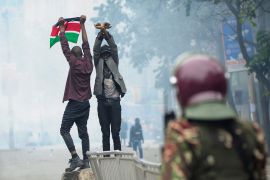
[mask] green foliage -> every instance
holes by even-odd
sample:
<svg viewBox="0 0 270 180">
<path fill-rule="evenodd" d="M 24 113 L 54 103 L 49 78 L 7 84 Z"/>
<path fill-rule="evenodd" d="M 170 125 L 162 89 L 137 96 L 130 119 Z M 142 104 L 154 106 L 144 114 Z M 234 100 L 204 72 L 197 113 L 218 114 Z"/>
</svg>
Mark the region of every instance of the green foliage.
<svg viewBox="0 0 270 180">
<path fill-rule="evenodd" d="M 270 32 L 264 31 L 259 31 L 257 34 L 257 53 L 250 64 L 250 68 L 251 72 L 261 71 L 263 73 L 261 74 L 268 75 L 270 72 L 270 36 Z"/>
<path fill-rule="evenodd" d="M 262 0 L 221 0 L 189 0 L 190 2 L 186 4 L 187 15 L 189 15 L 191 10 L 190 4 L 192 3 L 191 1 L 194 3 L 197 2 L 207 2 L 210 4 L 216 4 L 214 5 L 222 4 L 231 7 L 227 9 L 232 12 L 230 13 L 235 16 L 239 19 L 241 23 L 243 23 L 248 20 L 253 26 L 256 26 L 256 24 L 254 20 L 256 17 L 256 13 L 257 9 L 261 4 L 264 1 Z M 178 0 L 174 0 L 176 1 Z"/>
<path fill-rule="evenodd" d="M 270 32 L 268 31 L 259 31 L 257 34 L 256 39 L 257 37 L 257 52 L 255 56 L 253 58 L 249 65 L 249 68 L 250 72 L 255 72 L 258 78 L 258 79 L 263 78 L 259 76 L 263 76 L 270 84 Z"/>
<path fill-rule="evenodd" d="M 270 91 L 270 50 L 269 52 L 270 46 L 270 32 L 262 31 L 257 32 L 257 40 L 256 53 L 253 58 L 246 58 L 247 62 L 247 66 L 250 72 L 255 72 L 257 78 L 264 86 L 269 93 Z M 256 13 L 259 7 L 263 5 L 266 0 L 193 0 L 193 2 L 207 2 L 211 4 L 222 4 L 226 6 L 228 11 L 242 24 L 248 20 L 254 28 L 256 25 L 255 20 L 257 17 Z M 246 49 L 242 49 L 242 54 L 246 54 Z M 239 41 L 239 44 L 244 44 L 239 40 L 242 39 L 238 37 Z M 185 8 L 190 9 L 190 6 Z"/>
<path fill-rule="evenodd" d="M 129 0 L 125 1 L 113 0 L 107 0 L 106 4 L 104 4 L 96 8 L 98 12 L 97 17 L 93 18 L 94 22 L 109 21 L 113 27 L 111 30 L 119 47 L 120 58 L 127 57 L 131 59 L 130 63 L 137 69 L 140 71 L 144 68 L 152 64 L 159 65 L 155 72 L 156 72 L 156 87 L 160 88 L 164 88 L 164 84 L 168 81 L 171 69 L 177 56 L 182 53 L 188 51 L 205 51 L 216 55 L 216 41 L 217 33 L 219 30 L 216 26 L 216 22 L 208 17 L 209 8 L 207 7 L 203 9 L 201 15 L 193 14 L 186 18 L 185 4 L 192 0 L 188 0 L 184 3 L 179 3 L 179 1 L 149 0 Z M 195 44 L 191 45 L 191 41 L 195 39 L 196 40 Z M 119 30 L 120 24 L 124 27 L 121 31 Z M 159 59 L 159 62 L 153 61 L 153 59 Z M 206 17 L 198 20 L 198 16 L 202 17 Z M 209 27 L 213 27 L 213 29 L 209 29 Z"/>
</svg>

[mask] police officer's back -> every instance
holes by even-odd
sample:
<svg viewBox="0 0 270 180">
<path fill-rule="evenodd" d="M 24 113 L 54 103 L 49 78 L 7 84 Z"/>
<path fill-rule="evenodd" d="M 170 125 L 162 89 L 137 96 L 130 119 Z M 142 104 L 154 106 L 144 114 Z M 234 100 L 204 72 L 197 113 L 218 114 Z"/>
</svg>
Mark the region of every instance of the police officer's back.
<svg viewBox="0 0 270 180">
<path fill-rule="evenodd" d="M 183 114 L 181 120 L 179 120 L 169 123 L 167 131 L 163 155 L 162 176 L 163 180 L 178 179 L 211 180 L 257 180 L 266 179 L 266 173 L 265 169 L 266 161 L 266 155 L 264 147 L 264 135 L 257 124 L 237 119 L 236 115 L 232 109 L 226 105 L 226 98 L 227 84 L 223 69 L 214 58 L 204 55 L 194 55 L 184 58 L 176 68 L 175 73 L 175 79 L 177 91 L 177 98 L 181 106 Z"/>
</svg>

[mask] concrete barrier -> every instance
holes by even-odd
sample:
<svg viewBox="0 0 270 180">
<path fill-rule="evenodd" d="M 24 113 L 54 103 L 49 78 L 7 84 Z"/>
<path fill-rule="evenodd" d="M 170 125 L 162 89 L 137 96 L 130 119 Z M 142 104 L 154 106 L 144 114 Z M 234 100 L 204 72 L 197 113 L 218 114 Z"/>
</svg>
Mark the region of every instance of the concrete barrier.
<svg viewBox="0 0 270 180">
<path fill-rule="evenodd" d="M 133 152 L 113 151 L 105 151 L 103 152 L 87 152 L 90 162 L 92 170 L 96 179 L 97 180 L 152 180 L 160 178 L 160 164 L 154 163 L 149 162 L 137 159 Z"/>
</svg>

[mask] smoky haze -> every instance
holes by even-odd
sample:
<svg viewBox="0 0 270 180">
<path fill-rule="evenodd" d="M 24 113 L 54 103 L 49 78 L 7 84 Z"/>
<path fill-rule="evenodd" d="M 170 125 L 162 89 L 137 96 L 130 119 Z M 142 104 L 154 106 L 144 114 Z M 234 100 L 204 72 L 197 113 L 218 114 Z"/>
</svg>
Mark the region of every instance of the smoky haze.
<svg viewBox="0 0 270 180">
<path fill-rule="evenodd" d="M 163 144 L 163 116 L 164 110 L 179 110 L 175 98 L 175 93 L 170 84 L 169 79 L 174 66 L 180 54 L 190 51 L 207 52 L 222 59 L 221 63 L 225 65 L 224 58 L 223 38 L 227 38 L 222 33 L 223 21 L 232 16 L 223 4 L 217 5 L 209 3 L 195 3 L 188 12 L 185 3 L 179 3 L 173 0 L 169 1 L 141 0 L 136 1 L 132 0 L 120 1 L 115 0 L 99 1 L 80 0 L 75 2 L 71 0 L 61 0 L 57 1 L 51 0 L 17 0 L 11 1 L 1 0 L 0 5 L 1 71 L 0 76 L 1 84 L 0 95 L 2 101 L 1 105 L 0 148 L 6 149 L 10 147 L 21 148 L 33 145 L 64 145 L 59 132 L 62 116 L 66 103 L 61 103 L 69 67 L 64 57 L 59 42 L 49 49 L 49 42 L 51 26 L 56 23 L 59 17 L 77 17 L 84 13 L 87 17 L 86 27 L 91 48 L 93 47 L 95 37 L 98 31 L 93 27 L 94 23 L 108 21 L 113 25 L 110 31 L 113 35 L 118 46 L 120 58 L 120 70 L 125 80 L 128 90 L 126 95 L 122 100 L 122 119 L 128 122 L 130 128 L 136 117 L 141 118 L 142 125 L 145 132 L 145 138 L 150 143 Z M 248 72 L 242 71 L 230 74 L 232 94 L 230 94 L 231 103 L 235 99 L 239 101 L 235 108 L 243 118 L 250 118 L 251 111 L 249 101 Z M 90 101 L 91 106 L 88 127 L 92 147 L 101 147 L 101 135 L 97 112 L 96 98 L 94 96 Z M 77 129 L 73 128 L 72 133 L 78 144 Z M 95 70 L 91 77 L 91 84 L 93 89 L 95 74 Z M 242 58 L 239 51 L 236 58 Z M 81 36 L 77 44 L 81 45 Z"/>
<path fill-rule="evenodd" d="M 1 79 L 1 106 L 0 110 L 1 114 L 0 141 L 0 148 L 9 148 L 9 139 L 10 121 L 13 121 L 15 147 L 19 148 L 27 145 L 44 144 L 54 144 L 63 143 L 59 131 L 62 116 L 66 103 L 62 103 L 62 99 L 68 70 L 68 65 L 63 54 L 59 43 L 49 49 L 49 40 L 52 25 L 56 23 L 59 17 L 76 17 L 85 14 L 88 18 L 86 25 L 90 44 L 92 45 L 95 37 L 95 30 L 89 18 L 95 14 L 93 10 L 93 4 L 98 5 L 100 1 L 94 1 L 80 0 L 75 3 L 71 0 L 62 0 L 58 1 L 48 0 L 44 1 L 26 0 L 18 0 L 16 1 L 0 1 L 0 7 L 1 17 L 0 21 L 1 43 Z M 95 108 L 96 104 L 94 98 L 91 101 L 91 113 L 88 125 L 91 136 L 91 140 L 96 139 L 96 141 L 100 141 L 100 133 Z M 81 37 L 80 37 L 78 44 L 81 45 Z M 91 79 L 93 83 L 94 73 Z M 74 127 L 72 133 L 76 132 Z M 75 44 L 70 43 L 71 47 Z"/>
<path fill-rule="evenodd" d="M 252 23 L 248 17 L 244 17 L 244 12 L 238 11 L 241 18 L 242 31 L 236 32 L 236 19 L 229 10 L 227 1 L 215 1 L 189 0 L 183 1 L 173 0 L 49 0 L 0 0 L 0 152 L 0 179 L 15 180 L 19 179 L 36 180 L 38 176 L 45 180 L 59 179 L 64 170 L 70 155 L 60 134 L 60 127 L 63 115 L 67 102 L 62 102 L 69 66 L 62 52 L 59 42 L 49 49 L 49 44 L 51 29 L 60 17 L 68 18 L 86 15 L 87 19 L 85 24 L 92 55 L 92 50 L 97 33 L 94 23 L 109 21 L 112 26 L 109 30 L 118 46 L 119 58 L 119 70 L 124 79 L 127 89 L 125 97 L 121 99 L 122 120 L 127 122 L 129 130 L 134 123 L 135 118 L 140 118 L 144 137 L 143 148 L 145 161 L 160 163 L 164 132 L 164 111 L 174 110 L 179 118 L 181 111 L 175 98 L 175 89 L 169 81 L 176 63 L 187 52 L 200 52 L 209 54 L 218 58 L 227 71 L 228 85 L 227 102 L 237 113 L 240 119 L 249 119 L 257 122 L 264 128 L 269 150 L 270 146 L 269 113 L 269 89 L 263 88 L 263 84 L 257 77 L 261 72 L 269 83 L 269 55 L 267 50 L 263 49 L 260 55 L 255 34 L 261 30 L 270 30 L 269 14 L 262 12 L 262 8 L 258 6 L 258 16 L 250 18 L 258 23 L 256 27 Z M 90 100 L 90 113 L 87 126 L 90 140 L 90 151 L 100 151 L 102 146 L 102 136 L 97 111 L 97 100 L 94 95 Z M 81 158 L 81 147 L 76 125 L 70 130 L 78 152 Z M 243 36 L 242 42 L 250 58 L 243 57 L 242 52 L 239 46 L 240 38 L 239 34 Z M 129 135 L 128 131 L 126 140 L 121 142 L 124 151 L 132 150 L 132 146 L 128 147 Z M 246 58 L 250 61 L 258 55 L 251 73 L 250 66 L 246 66 Z M 94 68 L 91 78 L 91 88 L 93 93 L 94 81 L 96 76 Z M 268 0 L 260 1 L 265 4 L 265 9 L 269 11 L 270 4 Z M 82 43 L 80 35 L 77 45 Z M 235 4 L 240 1 L 230 1 Z M 70 42 L 70 47 L 76 45 Z M 260 71 L 254 71 L 257 67 Z M 260 72 L 262 66 L 264 71 Z M 245 3 L 250 1 L 241 1 Z"/>
<path fill-rule="evenodd" d="M 99 6 L 102 1 L 92 0 L 79 0 L 75 2 L 71 0 L 58 0 L 60 1 L 48 0 L 39 1 L 33 0 L 17 0 L 11 1 L 5 0 L 1 0 L 0 5 L 0 41 L 1 47 L 0 52 L 1 56 L 0 63 L 1 69 L 0 78 L 1 84 L 0 95 L 1 99 L 0 110 L 1 117 L 0 136 L 0 149 L 17 148 L 24 148 L 29 146 L 56 145 L 65 146 L 59 131 L 66 103 L 62 103 L 63 94 L 69 67 L 63 54 L 59 42 L 49 49 L 49 40 L 52 25 L 56 23 L 59 17 L 75 17 L 84 14 L 87 16 L 86 26 L 91 49 L 97 32 L 92 24 L 97 23 L 89 18 L 96 17 L 98 13 L 92 7 Z M 162 91 L 158 91 L 154 86 L 155 80 L 155 74 L 153 70 L 157 65 L 149 66 L 139 72 L 130 64 L 130 57 L 124 57 L 120 58 L 120 70 L 124 77 L 129 91 L 122 101 L 122 117 L 132 125 L 135 117 L 141 117 L 145 129 L 150 131 L 145 135 L 151 139 L 158 139 L 160 143 L 162 129 L 160 125 L 154 134 L 155 128 L 152 121 L 156 121 L 162 126 L 161 117 L 163 111 L 162 100 Z M 88 131 L 90 135 L 91 148 L 97 146 L 101 147 L 101 134 L 96 109 L 96 99 L 94 96 L 90 101 L 91 106 L 90 111 L 90 117 L 88 123 Z M 77 134 L 77 130 L 74 126 L 71 131 L 76 143 L 80 142 Z M 95 75 L 95 69 L 91 77 L 91 84 L 93 89 Z M 146 108 L 152 101 L 156 104 L 155 106 Z M 81 35 L 77 44 L 81 46 Z M 150 97 L 144 96 L 143 88 L 146 93 Z M 144 120 L 150 117 L 154 120 Z M 71 47 L 75 44 L 70 43 Z M 117 44 L 118 39 L 115 38 Z M 145 116 L 147 113 L 149 117 Z"/>
</svg>

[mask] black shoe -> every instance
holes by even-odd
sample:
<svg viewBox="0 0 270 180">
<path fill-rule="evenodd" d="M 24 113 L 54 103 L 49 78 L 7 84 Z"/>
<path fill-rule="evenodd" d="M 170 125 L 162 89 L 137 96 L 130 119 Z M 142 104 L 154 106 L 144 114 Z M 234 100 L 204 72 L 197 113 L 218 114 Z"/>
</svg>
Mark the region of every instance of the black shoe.
<svg viewBox="0 0 270 180">
<path fill-rule="evenodd" d="M 89 161 L 90 160 L 86 159 L 84 160 L 83 161 L 83 166 L 82 164 L 81 169 L 91 168 L 90 167 Z"/>
<path fill-rule="evenodd" d="M 76 168 L 80 168 L 83 164 L 82 160 L 79 158 L 79 156 L 76 157 L 69 160 L 70 166 L 70 167 L 65 169 L 66 172 L 70 172 L 76 169 Z"/>
</svg>

